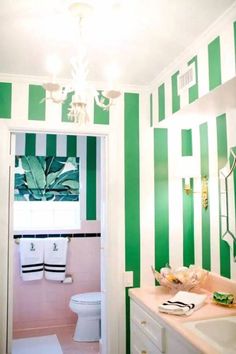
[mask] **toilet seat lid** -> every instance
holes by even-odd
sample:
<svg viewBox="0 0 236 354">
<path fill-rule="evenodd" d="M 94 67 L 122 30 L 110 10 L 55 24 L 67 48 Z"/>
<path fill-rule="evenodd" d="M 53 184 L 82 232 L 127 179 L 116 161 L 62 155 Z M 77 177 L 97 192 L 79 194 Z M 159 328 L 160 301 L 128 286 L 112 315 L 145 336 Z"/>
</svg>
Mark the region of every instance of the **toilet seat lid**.
<svg viewBox="0 0 236 354">
<path fill-rule="evenodd" d="M 100 304 L 101 302 L 101 293 L 99 292 L 91 292 L 89 293 L 85 293 L 77 294 L 71 297 L 71 301 L 72 301 L 79 304 Z"/>
</svg>

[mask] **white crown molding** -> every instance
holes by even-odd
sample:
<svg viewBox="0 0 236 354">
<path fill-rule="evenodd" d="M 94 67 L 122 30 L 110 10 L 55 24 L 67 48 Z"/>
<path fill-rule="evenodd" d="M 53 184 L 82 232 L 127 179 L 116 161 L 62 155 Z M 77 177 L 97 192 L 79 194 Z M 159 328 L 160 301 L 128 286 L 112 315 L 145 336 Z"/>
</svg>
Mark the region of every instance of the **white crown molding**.
<svg viewBox="0 0 236 354">
<path fill-rule="evenodd" d="M 226 25 L 231 23 L 236 20 L 236 0 L 219 18 L 210 25 L 206 31 L 205 31 L 188 47 L 169 65 L 159 74 L 156 77 L 149 85 L 150 93 L 155 89 L 156 89 L 157 85 L 161 83 L 176 70 L 180 69 L 183 64 L 190 60 L 193 56 L 197 54 L 200 48 L 207 44 L 217 36 L 218 36 Z"/>
<path fill-rule="evenodd" d="M 30 84 L 41 85 L 46 82 L 49 82 L 50 80 L 49 76 L 38 76 L 24 75 L 16 74 L 0 73 L 0 81 L 2 82 L 21 83 Z M 122 92 L 137 93 L 141 93 L 145 91 L 149 90 L 149 85 L 132 85 L 126 84 L 128 85 L 122 84 L 123 85 L 116 84 L 116 88 Z M 105 82 L 98 82 L 88 81 L 88 83 L 95 87 L 98 90 L 103 90 L 107 88 L 108 88 L 108 84 Z M 57 82 L 62 85 L 65 84 L 69 84 L 71 80 L 67 78 L 63 79 L 64 78 L 58 78 Z"/>
</svg>

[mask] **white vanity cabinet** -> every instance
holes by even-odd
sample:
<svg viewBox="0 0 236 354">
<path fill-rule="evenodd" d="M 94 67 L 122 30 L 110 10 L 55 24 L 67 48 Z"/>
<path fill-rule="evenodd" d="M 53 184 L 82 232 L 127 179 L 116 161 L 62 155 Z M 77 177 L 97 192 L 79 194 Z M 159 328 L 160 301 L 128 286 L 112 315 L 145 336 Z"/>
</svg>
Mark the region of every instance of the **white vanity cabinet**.
<svg viewBox="0 0 236 354">
<path fill-rule="evenodd" d="M 156 316 L 152 316 L 145 307 L 138 304 L 133 300 L 131 298 L 131 354 L 159 354 L 163 353 L 170 354 L 201 354 L 201 352 L 195 348 L 173 329 L 165 325 L 163 321 Z"/>
</svg>

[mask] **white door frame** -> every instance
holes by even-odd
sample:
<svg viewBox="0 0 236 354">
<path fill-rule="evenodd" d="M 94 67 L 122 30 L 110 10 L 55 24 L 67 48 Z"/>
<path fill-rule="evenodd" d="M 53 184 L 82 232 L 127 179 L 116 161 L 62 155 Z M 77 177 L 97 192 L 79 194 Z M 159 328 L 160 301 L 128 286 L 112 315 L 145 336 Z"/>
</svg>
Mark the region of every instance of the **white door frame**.
<svg viewBox="0 0 236 354">
<path fill-rule="evenodd" d="M 19 132 L 50 133 L 68 135 L 84 135 L 102 137 L 102 144 L 101 148 L 104 158 L 105 165 L 104 169 L 106 177 L 104 186 L 106 198 L 105 209 L 101 218 L 103 238 L 104 243 L 101 250 L 102 256 L 103 277 L 102 284 L 102 293 L 104 301 L 105 319 L 102 330 L 105 334 L 102 339 L 102 354 L 125 354 L 125 294 L 123 282 L 124 266 L 124 233 L 122 234 L 124 221 L 122 218 L 124 205 L 122 196 L 123 192 L 122 176 L 117 176 L 117 170 L 119 167 L 119 163 L 123 163 L 122 150 L 118 148 L 120 137 L 116 129 L 112 129 L 108 126 L 99 126 L 89 125 L 85 127 L 79 127 L 75 124 L 63 123 L 59 122 L 58 125 L 35 121 L 20 121 L 16 122 L 8 121 L 0 121 L 0 131 L 1 139 L 0 143 L 4 145 L 0 150 L 0 194 L 3 194 L 0 198 L 0 222 L 1 228 L 0 241 L 0 283 L 0 298 L 2 306 L 0 308 L 0 352 L 6 354 L 7 342 L 9 347 L 11 340 L 10 336 L 12 328 L 12 288 L 11 267 L 9 270 L 9 256 L 13 247 L 13 237 L 10 216 L 10 180 L 8 170 L 2 167 L 10 165 L 10 139 L 11 133 Z"/>
</svg>

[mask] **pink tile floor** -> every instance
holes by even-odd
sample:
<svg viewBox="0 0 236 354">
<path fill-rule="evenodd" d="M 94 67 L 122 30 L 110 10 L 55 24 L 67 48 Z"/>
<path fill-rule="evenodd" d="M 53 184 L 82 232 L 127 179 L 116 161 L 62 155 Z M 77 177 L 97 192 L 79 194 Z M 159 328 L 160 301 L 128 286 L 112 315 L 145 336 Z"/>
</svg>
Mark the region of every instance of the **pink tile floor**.
<svg viewBox="0 0 236 354">
<path fill-rule="evenodd" d="M 60 343 L 63 353 L 64 354 L 99 354 L 99 342 L 77 342 L 73 341 L 73 335 L 75 326 L 69 326 L 57 327 L 46 328 L 25 330 L 21 331 L 19 330 L 14 333 L 14 339 L 41 336 L 56 334 Z"/>
</svg>

